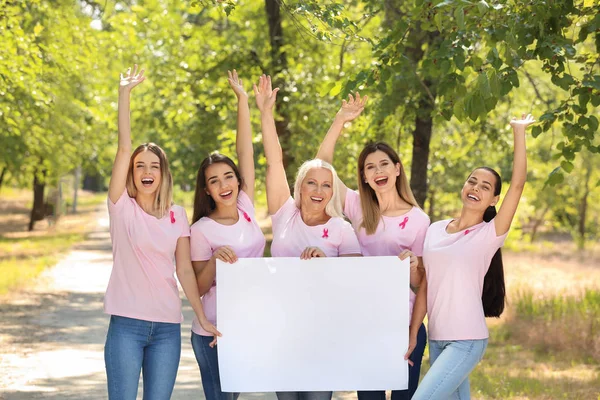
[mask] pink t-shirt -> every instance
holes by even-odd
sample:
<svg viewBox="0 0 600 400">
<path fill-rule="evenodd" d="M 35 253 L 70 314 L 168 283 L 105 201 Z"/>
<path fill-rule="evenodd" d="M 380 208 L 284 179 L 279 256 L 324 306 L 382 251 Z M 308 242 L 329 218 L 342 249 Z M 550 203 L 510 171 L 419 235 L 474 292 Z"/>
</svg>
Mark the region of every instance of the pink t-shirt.
<svg viewBox="0 0 600 400">
<path fill-rule="evenodd" d="M 450 234 L 445 229 L 452 220 L 444 220 L 432 224 L 427 232 L 423 255 L 428 285 L 427 295 L 428 331 L 430 340 L 475 340 L 488 338 L 489 334 L 486 324 L 481 297 L 484 279 L 493 256 L 503 244 L 507 234 L 496 236 L 495 219 L 488 223 L 482 222 L 465 230 Z"/>
<path fill-rule="evenodd" d="M 223 225 L 205 216 L 191 226 L 191 253 L 192 261 L 205 261 L 211 258 L 214 251 L 223 246 L 230 246 L 239 258 L 254 258 L 263 256 L 265 244 L 265 238 L 255 218 L 255 210 L 251 200 L 245 192 L 240 190 L 237 201 L 237 205 L 239 218 L 238 222 L 232 225 Z M 202 299 L 203 306 L 207 319 L 216 326 L 216 281 Z M 193 318 L 192 331 L 197 334 L 204 336 L 214 336 L 202 328 L 197 318 Z"/>
<path fill-rule="evenodd" d="M 419 207 L 414 207 L 403 215 L 390 217 L 382 216 L 375 233 L 370 235 L 366 233 L 365 229 L 359 227 L 363 220 L 363 215 L 359 192 L 348 189 L 346 193 L 344 212 L 354 227 L 364 256 L 397 256 L 404 250 L 409 249 L 418 256 L 422 256 L 425 236 L 431 220 Z M 411 316 L 416 296 L 412 290 L 410 290 L 409 307 Z"/>
<path fill-rule="evenodd" d="M 291 196 L 276 213 L 271 216 L 272 220 L 273 239 L 271 249 L 272 257 L 299 257 L 305 248 L 311 246 L 319 247 L 328 257 L 336 257 L 349 254 L 361 254 L 360 247 L 354 231 L 351 225 L 343 219 L 338 217 L 332 217 L 325 224 L 314 226 L 307 226 L 302 219 L 300 210 L 295 204 L 294 200 Z"/>
<path fill-rule="evenodd" d="M 180 323 L 183 319 L 181 312 L 181 302 L 175 274 L 174 256 L 178 238 L 189 236 L 189 225 L 185 210 L 179 206 L 173 205 L 164 217 L 160 219 L 148 214 L 139 206 L 134 198 L 129 198 L 126 189 L 115 204 L 108 198 L 108 204 L 113 255 L 113 267 L 104 300 L 104 311 L 109 314 L 155 322 Z"/>
</svg>

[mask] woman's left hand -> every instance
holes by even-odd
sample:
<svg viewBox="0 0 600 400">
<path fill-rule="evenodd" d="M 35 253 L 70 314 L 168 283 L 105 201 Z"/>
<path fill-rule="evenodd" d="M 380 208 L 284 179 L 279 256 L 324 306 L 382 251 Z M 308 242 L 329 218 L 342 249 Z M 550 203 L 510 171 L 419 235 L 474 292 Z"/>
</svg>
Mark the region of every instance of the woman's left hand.
<svg viewBox="0 0 600 400">
<path fill-rule="evenodd" d="M 400 260 L 403 260 L 409 257 L 410 257 L 410 267 L 411 271 L 416 271 L 418 267 L 419 261 L 418 263 L 418 258 L 412 251 L 408 250 L 403 250 L 399 255 Z"/>
<path fill-rule="evenodd" d="M 317 247 L 307 247 L 302 253 L 300 257 L 302 259 L 310 259 L 314 257 L 326 257 L 325 253 L 319 248 Z"/>
<path fill-rule="evenodd" d="M 233 72 L 229 71 L 228 72 L 228 81 L 231 88 L 232 88 L 238 99 L 242 99 L 243 98 L 247 99 L 248 95 L 246 91 L 244 90 L 243 85 L 242 79 L 238 77 L 237 71 L 234 68 Z"/>
</svg>

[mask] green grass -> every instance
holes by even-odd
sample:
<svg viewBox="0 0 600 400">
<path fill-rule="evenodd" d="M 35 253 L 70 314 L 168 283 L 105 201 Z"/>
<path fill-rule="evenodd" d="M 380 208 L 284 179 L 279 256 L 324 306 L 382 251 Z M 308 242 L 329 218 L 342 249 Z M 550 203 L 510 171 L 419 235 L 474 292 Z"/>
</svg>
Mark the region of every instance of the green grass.
<svg viewBox="0 0 600 400">
<path fill-rule="evenodd" d="M 85 239 L 83 234 L 60 234 L 49 236 L 42 236 L 23 239 L 4 238 L 0 238 L 0 254 L 10 254 L 0 258 L 0 294 L 4 294 L 14 288 L 22 286 L 27 282 L 34 278 L 46 268 L 55 265 L 61 254 L 70 249 L 72 245 Z"/>
</svg>

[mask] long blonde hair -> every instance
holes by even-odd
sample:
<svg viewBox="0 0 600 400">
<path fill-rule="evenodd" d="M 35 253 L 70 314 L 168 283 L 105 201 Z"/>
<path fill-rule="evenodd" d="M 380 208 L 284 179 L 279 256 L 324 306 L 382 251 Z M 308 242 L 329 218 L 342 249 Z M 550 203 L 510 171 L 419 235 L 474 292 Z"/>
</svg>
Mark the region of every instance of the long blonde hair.
<svg viewBox="0 0 600 400">
<path fill-rule="evenodd" d="M 126 188 L 129 196 L 135 198 L 137 194 L 137 189 L 134 182 L 133 176 L 134 160 L 137 155 L 145 151 L 150 151 L 159 157 L 161 176 L 161 182 L 154 199 L 154 209 L 157 210 L 160 218 L 164 217 L 170 208 L 173 202 L 173 182 L 166 154 L 163 149 L 154 143 L 149 142 L 142 144 L 135 149 L 130 158 L 129 167 L 126 183 Z"/>
<path fill-rule="evenodd" d="M 359 190 L 361 207 L 363 214 L 363 219 L 359 227 L 364 229 L 368 235 L 374 234 L 381 218 L 381 212 L 375 191 L 371 187 L 365 180 L 364 168 L 367 156 L 379 150 L 387 154 L 394 165 L 400 164 L 400 173 L 396 180 L 395 186 L 400 198 L 412 206 L 419 207 L 419 206 L 410 187 L 405 171 L 399 156 L 396 151 L 384 142 L 378 142 L 367 144 L 362 151 L 358 160 L 358 186 Z"/>
<path fill-rule="evenodd" d="M 320 159 L 313 159 L 303 163 L 298 170 L 294 186 L 294 198 L 296 206 L 299 208 L 301 207 L 301 186 L 309 170 L 315 168 L 323 168 L 329 170 L 332 174 L 333 179 L 332 188 L 332 196 L 325 208 L 325 213 L 331 217 L 338 217 L 343 218 L 343 207 L 340 194 L 341 192 L 342 184 L 333 166 L 330 164 Z"/>
</svg>

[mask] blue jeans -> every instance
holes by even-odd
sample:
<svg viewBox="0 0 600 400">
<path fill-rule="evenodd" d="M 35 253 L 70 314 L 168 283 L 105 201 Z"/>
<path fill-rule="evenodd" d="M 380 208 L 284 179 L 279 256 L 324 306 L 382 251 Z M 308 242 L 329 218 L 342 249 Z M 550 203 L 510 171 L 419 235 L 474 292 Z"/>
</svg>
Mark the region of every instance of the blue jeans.
<svg viewBox="0 0 600 400">
<path fill-rule="evenodd" d="M 239 397 L 239 393 L 234 393 L 222 392 L 221 389 L 217 351 L 217 346 L 212 348 L 208 345 L 213 341 L 213 336 L 203 336 L 192 332 L 191 337 L 191 341 L 195 356 L 200 369 L 202 384 L 206 400 L 235 400 Z"/>
<path fill-rule="evenodd" d="M 426 330 L 424 324 L 422 324 L 418 331 L 417 342 L 416 346 L 409 359 L 414 363 L 413 367 L 409 365 L 409 387 L 405 390 L 393 390 L 391 396 L 391 400 L 410 400 L 414 394 L 419 383 L 420 373 L 423 355 L 426 346 L 427 338 Z M 386 400 L 385 391 L 381 390 L 382 391 L 358 391 L 357 394 L 359 400 Z"/>
<path fill-rule="evenodd" d="M 170 399 L 175 382 L 181 353 L 181 336 L 180 323 L 164 323 L 147 321 L 112 315 L 110 321 L 104 350 L 105 366 L 107 375 L 108 393 L 110 400 L 135 400 L 137 395 L 140 370 L 143 375 L 143 400 L 166 400 Z"/>
<path fill-rule="evenodd" d="M 333 391 L 308 391 L 306 392 L 276 392 L 278 400 L 331 400 Z"/>
<path fill-rule="evenodd" d="M 487 347 L 488 339 L 475 340 L 441 341 L 430 340 L 430 361 L 431 367 L 422 381 L 412 400 L 437 399 L 453 399 L 466 400 L 470 399 L 469 374 L 482 359 Z"/>
</svg>

